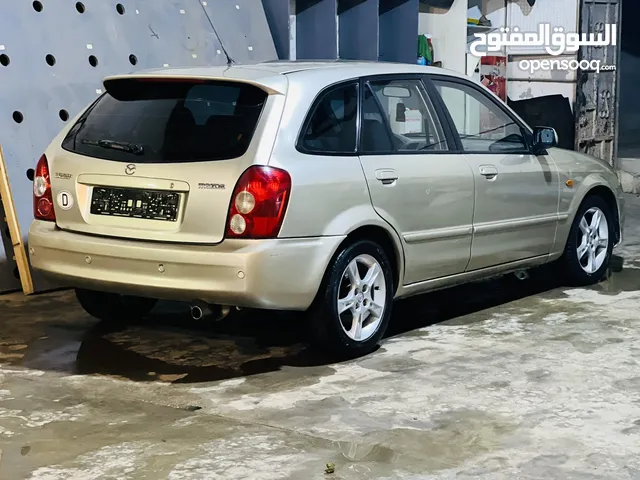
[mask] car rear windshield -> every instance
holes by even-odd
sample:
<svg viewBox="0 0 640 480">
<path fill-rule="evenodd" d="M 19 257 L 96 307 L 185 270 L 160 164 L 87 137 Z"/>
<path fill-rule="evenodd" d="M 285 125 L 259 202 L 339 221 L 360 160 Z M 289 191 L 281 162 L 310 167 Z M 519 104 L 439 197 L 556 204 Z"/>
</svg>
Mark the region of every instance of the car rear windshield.
<svg viewBox="0 0 640 480">
<path fill-rule="evenodd" d="M 72 128 L 61 145 L 66 150 L 87 156 L 116 161 L 138 163 L 158 163 L 208 161 L 236 158 L 244 154 L 250 143 L 267 97 L 266 92 L 252 85 L 234 82 L 206 81 L 120 79 L 105 82 L 107 92 L 89 108 Z"/>
</svg>

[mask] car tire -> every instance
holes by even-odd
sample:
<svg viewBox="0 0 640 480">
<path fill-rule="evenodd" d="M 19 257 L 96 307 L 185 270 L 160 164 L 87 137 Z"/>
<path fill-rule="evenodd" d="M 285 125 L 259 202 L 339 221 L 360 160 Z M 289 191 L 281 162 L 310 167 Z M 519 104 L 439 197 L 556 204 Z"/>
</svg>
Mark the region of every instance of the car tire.
<svg viewBox="0 0 640 480">
<path fill-rule="evenodd" d="M 100 320 L 112 323 L 124 324 L 133 323 L 142 319 L 153 309 L 158 300 L 147 298 L 81 289 L 75 290 L 77 300 L 85 311 L 90 315 Z"/>
<path fill-rule="evenodd" d="M 376 348 L 387 328 L 391 316 L 394 293 L 394 283 L 392 267 L 384 250 L 376 243 L 366 240 L 360 240 L 346 247 L 335 256 L 328 268 L 316 299 L 309 312 L 311 343 L 317 348 L 348 356 L 359 356 L 370 352 Z M 346 309 L 340 313 L 338 309 L 339 302 Z M 358 322 L 358 317 L 364 321 Z"/>
<path fill-rule="evenodd" d="M 610 264 L 615 236 L 614 217 L 608 204 L 601 197 L 593 195 L 586 198 L 581 205 L 577 212 L 571 227 L 563 255 L 558 264 L 565 279 L 571 286 L 587 286 L 597 283 L 606 277 Z M 596 221 L 596 216 L 600 216 L 600 222 Z"/>
</svg>

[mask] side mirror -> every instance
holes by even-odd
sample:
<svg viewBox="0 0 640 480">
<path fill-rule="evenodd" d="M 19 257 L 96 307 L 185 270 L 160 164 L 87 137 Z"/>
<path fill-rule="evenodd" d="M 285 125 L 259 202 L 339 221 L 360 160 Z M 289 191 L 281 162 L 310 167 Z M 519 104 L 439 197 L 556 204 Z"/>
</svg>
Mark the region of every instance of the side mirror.
<svg viewBox="0 0 640 480">
<path fill-rule="evenodd" d="M 554 147 L 558 144 L 558 137 L 556 132 L 554 128 L 548 127 L 535 127 L 533 134 L 533 146 L 534 154 L 537 155 L 543 154 L 546 150 L 546 149 Z"/>
</svg>

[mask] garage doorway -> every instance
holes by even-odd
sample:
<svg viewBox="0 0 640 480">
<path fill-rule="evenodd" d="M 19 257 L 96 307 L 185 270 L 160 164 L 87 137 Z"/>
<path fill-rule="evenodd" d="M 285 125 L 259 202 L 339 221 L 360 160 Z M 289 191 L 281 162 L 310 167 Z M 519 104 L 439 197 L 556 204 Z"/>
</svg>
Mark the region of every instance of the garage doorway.
<svg viewBox="0 0 640 480">
<path fill-rule="evenodd" d="M 640 31 L 637 22 L 640 17 L 640 2 L 636 0 L 622 0 L 620 55 L 618 64 L 619 76 L 618 117 L 618 147 L 617 152 L 618 164 L 622 169 L 631 173 L 640 174 Z"/>
</svg>

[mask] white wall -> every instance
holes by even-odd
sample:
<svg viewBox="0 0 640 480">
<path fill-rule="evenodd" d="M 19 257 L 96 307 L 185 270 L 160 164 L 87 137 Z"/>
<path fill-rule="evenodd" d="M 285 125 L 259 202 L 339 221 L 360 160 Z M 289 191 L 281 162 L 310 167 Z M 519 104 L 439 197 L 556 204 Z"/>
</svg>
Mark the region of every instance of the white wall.
<svg viewBox="0 0 640 480">
<path fill-rule="evenodd" d="M 442 67 L 462 73 L 466 72 L 466 61 L 465 54 L 467 46 L 467 29 L 466 25 L 467 13 L 467 0 L 455 0 L 452 6 L 448 11 L 431 7 L 420 5 L 419 24 L 419 34 L 431 34 L 434 51 L 434 61 L 442 61 Z"/>
<path fill-rule="evenodd" d="M 515 26 L 519 27 L 521 32 L 537 32 L 538 28 L 541 23 L 549 23 L 553 27 L 563 27 L 566 32 L 576 32 L 578 29 L 578 10 L 579 4 L 578 0 L 537 0 L 533 7 L 529 7 L 527 0 L 520 0 L 513 2 L 509 2 L 507 9 L 507 24 L 510 28 Z M 508 47 L 508 54 L 546 54 L 544 47 Z"/>
<path fill-rule="evenodd" d="M 449 11 L 421 6 L 419 22 L 419 32 L 432 35 L 436 61 L 442 61 L 444 68 L 472 75 L 476 61 L 469 53 L 468 46 L 474 38 L 466 29 L 467 8 L 477 5 L 492 24 L 492 31 L 496 31 L 503 27 L 519 27 L 521 32 L 537 32 L 540 23 L 549 23 L 554 27 L 562 27 L 568 32 L 578 32 L 578 14 L 579 0 L 537 0 L 532 8 L 526 0 L 456 0 Z M 532 74 L 519 68 L 519 61 L 524 60 L 541 60 L 555 58 L 550 56 L 540 47 L 508 47 L 501 54 L 512 56 L 507 71 L 507 94 L 513 101 L 542 96 L 560 94 L 568 98 L 572 106 L 575 99 L 576 87 L 576 72 L 556 70 L 552 71 L 538 71 Z M 558 58 L 575 59 L 576 54 Z"/>
<path fill-rule="evenodd" d="M 578 58 L 576 54 L 559 57 L 553 57 L 546 53 L 543 47 L 507 47 L 507 53 L 512 56 L 508 66 L 508 95 L 513 100 L 518 100 L 548 95 L 560 94 L 568 98 L 573 108 L 576 90 L 576 72 L 556 69 L 552 71 L 539 71 L 533 74 L 519 68 L 519 61 L 524 60 L 564 59 L 569 60 Z M 553 27 L 563 27 L 566 32 L 579 32 L 579 19 L 578 14 L 579 0 L 537 0 L 533 7 L 529 6 L 526 0 L 519 0 L 508 5 L 506 19 L 508 28 L 519 27 L 521 32 L 536 32 L 541 23 L 549 23 Z"/>
<path fill-rule="evenodd" d="M 549 23 L 554 27 L 562 27 L 568 32 L 578 32 L 578 10 L 579 0 L 537 0 L 532 8 L 526 0 L 456 0 L 449 11 L 421 6 L 418 32 L 431 34 L 435 52 L 435 60 L 444 62 L 442 67 L 471 75 L 477 62 L 469 53 L 468 45 L 475 39 L 466 27 L 467 8 L 477 5 L 492 24 L 492 31 L 497 31 L 502 27 L 519 27 L 522 32 L 537 32 L 540 23 Z M 547 95 L 562 94 L 573 104 L 575 97 L 575 72 L 559 71 L 539 71 L 533 74 L 519 69 L 519 61 L 525 59 L 552 59 L 542 48 L 507 47 L 501 54 L 513 56 L 508 66 L 507 79 L 507 89 L 510 99 L 517 100 Z M 561 58 L 574 59 L 576 55 Z"/>
</svg>

